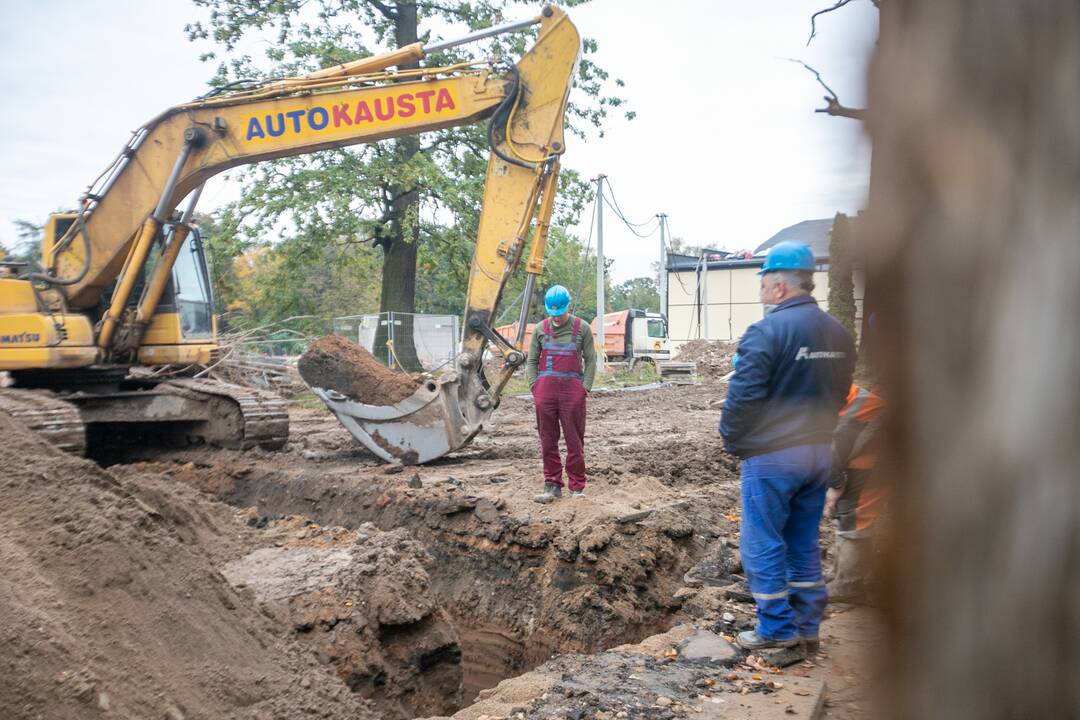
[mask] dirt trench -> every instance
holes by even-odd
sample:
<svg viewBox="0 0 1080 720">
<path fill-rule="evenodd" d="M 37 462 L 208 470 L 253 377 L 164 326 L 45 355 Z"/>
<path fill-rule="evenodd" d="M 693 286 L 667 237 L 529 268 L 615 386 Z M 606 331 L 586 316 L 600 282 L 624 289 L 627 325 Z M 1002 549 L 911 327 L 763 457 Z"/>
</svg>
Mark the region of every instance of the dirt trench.
<svg viewBox="0 0 1080 720">
<path fill-rule="evenodd" d="M 299 411 L 293 418 L 294 436 L 286 454 L 194 452 L 187 463 L 151 463 L 132 467 L 160 472 L 237 507 L 251 507 L 265 521 L 298 514 L 320 525 L 355 529 L 367 523 L 381 530 L 405 529 L 434 560 L 428 568 L 432 592 L 460 637 L 465 704 L 481 690 L 539 665 L 560 652 L 592 653 L 668 629 L 684 599 L 677 596 L 684 573 L 717 537 L 736 533 L 737 495 L 730 467 L 708 429 L 714 424 L 719 387 L 659 389 L 650 400 L 671 411 L 661 415 L 635 397 L 598 394 L 590 400 L 590 483 L 585 499 L 540 506 L 530 501 L 538 488 L 539 466 L 531 404 L 512 398 L 505 400 L 495 423 L 466 451 L 432 466 L 403 469 L 380 465 L 356 450 L 345 432 L 321 412 Z"/>
<path fill-rule="evenodd" d="M 192 468 L 176 472 L 175 478 L 201 485 L 200 471 L 212 475 L 218 498 L 239 507 L 253 506 L 264 520 L 293 515 L 307 516 L 320 524 L 356 528 L 369 523 L 382 530 L 408 531 L 433 558 L 428 571 L 433 592 L 460 635 L 466 701 L 478 691 L 535 666 L 560 652 L 589 653 L 664 630 L 680 603 L 674 596 L 695 556 L 692 522 L 683 514 L 686 508 L 664 509 L 636 518 L 642 511 L 592 518 L 581 525 L 563 526 L 535 511 L 511 512 L 505 501 L 453 476 L 432 477 L 413 472 L 370 478 L 359 484 L 339 475 L 301 470 L 243 471 L 223 482 L 218 468 Z"/>
<path fill-rule="evenodd" d="M 188 603 L 205 609 L 206 593 L 183 589 L 195 578 L 212 577 L 221 613 L 254 612 L 276 639 L 260 641 L 272 658 L 304 656 L 313 670 L 293 676 L 309 690 L 337 675 L 341 706 L 396 719 L 454 713 L 503 679 L 522 675 L 561 653 L 591 654 L 652 635 L 688 618 L 683 574 L 718 537 L 737 538 L 737 490 L 729 459 L 721 454 L 712 430 L 722 387 L 707 386 L 653 390 L 648 397 L 595 393 L 589 404 L 589 484 L 585 498 L 542 506 L 532 502 L 540 473 L 531 403 L 509 397 L 474 446 L 431 466 L 403 469 L 379 464 L 325 411 L 295 410 L 289 444 L 283 452 L 195 449 L 132 451 L 106 470 L 73 458 L 52 480 L 111 483 L 163 517 L 174 542 L 200 560 L 202 570 L 194 572 L 163 557 L 143 561 L 123 575 L 143 589 L 146 572 L 162 574 L 177 599 L 159 621 L 175 631 L 172 614 L 185 617 Z M 114 705 L 129 692 L 113 669 L 105 678 L 92 659 L 82 664 L 92 679 L 77 687 L 111 688 Z M 210 701 L 183 700 L 180 717 L 242 717 Z M 86 641 L 109 642 L 117 617 L 102 605 Z M 154 623 L 141 620 L 128 642 L 154 644 Z M 58 531 L 47 522 L 23 539 L 28 547 Z M 95 572 L 76 558 L 66 570 L 75 579 Z M 47 685 L 45 677 L 22 668 L 27 686 Z M 153 615 L 141 599 L 124 612 Z M 247 701 L 264 708 L 266 700 L 253 688 Z M 199 698 L 205 695 L 205 679 L 190 686 Z M 203 635 L 195 633 L 190 645 L 197 649 Z M 8 460 L 27 463 L 19 450 Z"/>
</svg>

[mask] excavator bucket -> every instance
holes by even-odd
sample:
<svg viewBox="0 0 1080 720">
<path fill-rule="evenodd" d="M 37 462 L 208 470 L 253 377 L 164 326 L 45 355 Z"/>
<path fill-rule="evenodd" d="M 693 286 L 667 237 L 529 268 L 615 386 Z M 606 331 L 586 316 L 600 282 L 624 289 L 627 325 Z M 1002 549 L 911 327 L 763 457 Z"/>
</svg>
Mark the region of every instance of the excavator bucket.
<svg viewBox="0 0 1080 720">
<path fill-rule="evenodd" d="M 429 462 L 467 445 L 480 430 L 491 412 L 484 389 L 477 374 L 459 366 L 437 377 L 425 376 L 414 378 L 385 368 L 363 349 L 338 336 L 328 336 L 315 341 L 301 358 L 298 367 L 304 381 L 355 438 L 377 456 L 388 462 L 411 465 Z M 458 361 L 468 363 L 468 355 Z"/>
</svg>

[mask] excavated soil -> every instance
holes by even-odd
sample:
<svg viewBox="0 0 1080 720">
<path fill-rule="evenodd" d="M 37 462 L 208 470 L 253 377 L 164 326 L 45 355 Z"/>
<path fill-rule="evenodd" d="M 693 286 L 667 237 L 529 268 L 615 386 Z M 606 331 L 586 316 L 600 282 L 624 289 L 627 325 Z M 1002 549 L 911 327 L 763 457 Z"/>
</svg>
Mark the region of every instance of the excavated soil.
<svg viewBox="0 0 1080 720">
<path fill-rule="evenodd" d="M 373 405 L 392 405 L 412 395 L 421 383 L 409 375 L 392 371 L 379 363 L 368 351 L 340 336 L 327 335 L 311 343 L 298 362 L 298 371 L 305 382 L 310 386 L 336 391 L 362 403 Z"/>
<path fill-rule="evenodd" d="M 715 427 L 725 386 L 706 384 L 633 392 L 595 392 L 589 396 L 587 442 L 589 481 L 584 498 L 539 505 L 532 501 L 542 477 L 531 401 L 505 397 L 490 426 L 466 449 L 425 467 L 386 466 L 357 444 L 326 410 L 293 410 L 289 443 L 282 452 L 221 450 L 204 446 L 166 452 L 148 449 L 138 461 L 103 470 L 45 448 L 24 433 L 12 435 L 1 456 L 15 471 L 0 489 L 0 545 L 11 572 L 0 583 L 0 636 L 19 651 L 1 660 L 0 707 L 26 708 L 14 717 L 82 717 L 101 694 L 118 717 L 187 717 L 299 717 L 305 702 L 326 717 L 415 716 L 500 717 L 742 717 L 717 711 L 746 705 L 743 690 L 774 701 L 749 670 L 669 666 L 681 662 L 679 638 L 654 641 L 655 635 L 677 626 L 725 638 L 753 623 L 753 606 L 736 561 L 722 587 L 687 588 L 682 575 L 720 541 L 738 548 L 738 461 L 723 454 Z M 647 658 L 604 650 L 645 640 Z M 503 704 L 490 713 L 469 705 L 478 695 Z M 791 700 L 802 717 L 807 702 Z M 709 682 L 728 682 L 713 695 Z"/>
<path fill-rule="evenodd" d="M 493 421 L 469 448 L 439 462 L 415 468 L 386 467 L 359 448 L 333 418 L 318 410 L 293 413 L 291 442 L 282 454 L 199 449 L 143 466 L 200 489 L 238 507 L 253 506 L 263 516 L 303 515 L 320 524 L 355 528 L 368 521 L 381 529 L 406 528 L 436 561 L 430 572 L 432 588 L 460 634 L 467 703 L 478 690 L 540 664 L 557 652 L 593 652 L 666 629 L 675 620 L 681 605 L 682 574 L 722 535 L 737 543 L 737 482 L 731 459 L 722 454 L 714 428 L 723 386 L 667 387 L 643 393 L 595 392 L 590 396 L 588 414 L 589 485 L 584 499 L 539 505 L 531 500 L 542 484 L 534 415 L 530 401 L 505 397 Z"/>
<path fill-rule="evenodd" d="M 4 718 L 74 718 L 107 716 L 121 718 L 293 718 L 310 715 L 332 719 L 376 717 L 362 699 L 348 691 L 313 655 L 282 634 L 277 624 L 262 614 L 254 602 L 229 584 L 218 571 L 215 553 L 202 545 L 202 538 L 219 535 L 227 546 L 229 535 L 196 505 L 172 501 L 167 493 L 146 492 L 101 470 L 91 463 L 54 450 L 0 413 L 0 462 L 6 470 L 0 486 L 0 556 L 4 571 L 0 579 L 0 707 Z"/>
<path fill-rule="evenodd" d="M 699 339 L 694 339 L 682 345 L 675 360 L 682 362 L 695 362 L 697 366 L 697 371 L 699 375 L 709 379 L 716 380 L 724 377 L 733 370 L 732 359 L 737 349 L 737 343 L 725 341 L 711 341 Z"/>
</svg>

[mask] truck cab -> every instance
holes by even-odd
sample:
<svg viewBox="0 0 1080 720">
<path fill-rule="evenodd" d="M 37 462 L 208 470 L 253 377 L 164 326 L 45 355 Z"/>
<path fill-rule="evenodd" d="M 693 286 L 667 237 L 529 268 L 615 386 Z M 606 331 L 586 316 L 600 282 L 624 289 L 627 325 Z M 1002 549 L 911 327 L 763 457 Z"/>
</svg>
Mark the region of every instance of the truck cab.
<svg viewBox="0 0 1080 720">
<path fill-rule="evenodd" d="M 604 351 L 610 361 L 632 363 L 645 359 L 654 361 L 669 360 L 671 352 L 667 321 L 663 314 L 637 309 L 630 309 L 604 314 Z M 598 323 L 595 318 L 592 324 L 594 335 L 598 332 Z"/>
</svg>

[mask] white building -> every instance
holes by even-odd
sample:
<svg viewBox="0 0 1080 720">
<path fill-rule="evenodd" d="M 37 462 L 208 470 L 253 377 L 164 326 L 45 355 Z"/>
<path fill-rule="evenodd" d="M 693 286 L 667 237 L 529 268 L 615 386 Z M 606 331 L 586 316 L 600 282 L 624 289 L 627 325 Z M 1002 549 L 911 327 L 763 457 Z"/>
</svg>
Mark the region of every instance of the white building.
<svg viewBox="0 0 1080 720">
<path fill-rule="evenodd" d="M 707 250 L 700 256 L 669 254 L 667 261 L 667 312 L 670 338 L 676 342 L 699 338 L 713 340 L 738 340 L 749 325 L 764 317 L 759 298 L 759 271 L 769 248 L 781 241 L 793 240 L 805 243 L 813 250 L 817 264 L 813 294 L 823 309 L 827 310 L 829 242 L 833 222 L 832 218 L 804 221 L 784 229 L 756 248 L 752 258 L 738 257 L 725 251 Z M 863 293 L 862 273 L 855 271 L 856 328 L 861 324 Z"/>
</svg>

